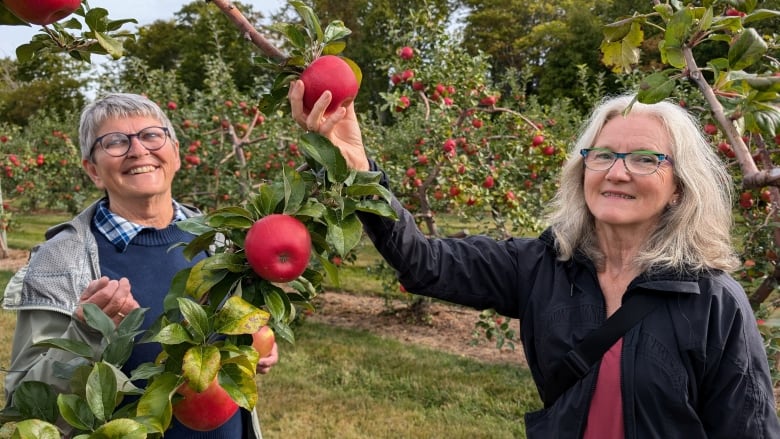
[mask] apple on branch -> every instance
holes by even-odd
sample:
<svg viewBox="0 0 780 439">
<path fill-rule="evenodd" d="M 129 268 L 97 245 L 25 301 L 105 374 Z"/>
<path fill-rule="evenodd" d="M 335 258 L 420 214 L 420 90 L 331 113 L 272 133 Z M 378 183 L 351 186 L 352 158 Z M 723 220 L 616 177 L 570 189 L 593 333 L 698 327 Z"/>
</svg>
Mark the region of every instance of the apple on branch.
<svg viewBox="0 0 780 439">
<path fill-rule="evenodd" d="M 79 8 L 81 4 L 81 0 L 3 0 L 4 6 L 20 19 L 29 23 L 40 25 L 47 25 L 58 21 L 70 15 Z"/>
<path fill-rule="evenodd" d="M 221 426 L 235 414 L 239 407 L 232 399 L 215 378 L 207 388 L 201 392 L 197 392 L 187 383 L 182 384 L 176 392 L 184 397 L 173 404 L 173 416 L 181 423 L 192 430 L 201 431 L 211 431 Z"/>
<path fill-rule="evenodd" d="M 305 270 L 308 265 L 311 252 L 311 238 L 307 228 L 301 221 L 291 215 L 281 214 L 271 214 L 258 220 L 250 227 L 245 239 L 245 249 L 247 261 L 258 276 L 271 282 L 289 282 L 299 277 Z"/>
<path fill-rule="evenodd" d="M 327 89 L 332 93 L 332 99 L 325 112 L 326 115 L 331 113 L 341 106 L 346 106 L 354 100 L 358 93 L 359 83 L 353 67 L 341 57 L 333 55 L 325 55 L 316 59 L 301 73 L 300 78 L 305 85 L 303 100 L 304 108 L 310 112 L 315 103 Z"/>
</svg>

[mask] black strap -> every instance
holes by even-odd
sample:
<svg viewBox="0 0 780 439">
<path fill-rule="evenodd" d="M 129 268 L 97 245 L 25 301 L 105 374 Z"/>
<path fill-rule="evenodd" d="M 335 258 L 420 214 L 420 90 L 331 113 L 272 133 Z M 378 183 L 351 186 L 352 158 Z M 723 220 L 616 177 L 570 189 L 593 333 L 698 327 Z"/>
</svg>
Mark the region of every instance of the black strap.
<svg viewBox="0 0 780 439">
<path fill-rule="evenodd" d="M 603 356 L 605 352 L 621 338 L 627 331 L 633 327 L 660 304 L 661 299 L 657 293 L 641 293 L 628 298 L 622 306 L 599 327 L 590 332 L 575 348 L 568 352 L 549 379 L 545 383 L 543 399 L 546 407 L 550 406 L 569 388 L 586 375 L 590 368 Z"/>
</svg>

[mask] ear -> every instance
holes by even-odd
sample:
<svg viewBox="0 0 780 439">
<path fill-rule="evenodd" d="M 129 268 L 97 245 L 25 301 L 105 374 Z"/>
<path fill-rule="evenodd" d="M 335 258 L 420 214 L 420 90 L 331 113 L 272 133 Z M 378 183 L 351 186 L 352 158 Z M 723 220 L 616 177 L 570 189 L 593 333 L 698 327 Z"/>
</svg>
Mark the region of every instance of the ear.
<svg viewBox="0 0 780 439">
<path fill-rule="evenodd" d="M 176 171 L 180 170 L 181 166 L 181 159 L 179 147 L 179 143 L 178 141 L 174 143 L 175 155 L 176 159 L 175 164 L 175 171 Z"/>
<path fill-rule="evenodd" d="M 82 166 L 87 174 L 99 190 L 104 190 L 105 188 L 104 183 L 103 185 L 102 179 L 98 173 L 95 163 L 87 159 L 82 159 Z"/>
</svg>

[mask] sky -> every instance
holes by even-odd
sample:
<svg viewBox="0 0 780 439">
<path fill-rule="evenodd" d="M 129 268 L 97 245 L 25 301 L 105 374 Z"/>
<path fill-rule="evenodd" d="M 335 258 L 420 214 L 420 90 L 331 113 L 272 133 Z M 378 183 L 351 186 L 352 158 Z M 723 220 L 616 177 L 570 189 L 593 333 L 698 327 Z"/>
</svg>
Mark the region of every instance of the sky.
<svg viewBox="0 0 780 439">
<path fill-rule="evenodd" d="M 179 11 L 184 5 L 192 2 L 194 0 L 90 0 L 89 4 L 91 8 L 100 7 L 109 10 L 109 17 L 113 19 L 135 18 L 139 25 L 145 25 L 159 19 L 165 20 L 174 18 L 174 13 Z M 23 26 L 0 26 L 0 58 L 15 58 L 15 47 L 30 41 L 31 36 L 39 32 L 40 26 L 27 27 Z M 285 4 L 287 0 L 242 0 L 242 3 L 251 5 L 254 10 L 262 12 L 266 16 L 278 10 Z M 127 24 L 122 29 L 131 29 L 132 24 Z M 106 57 L 96 56 L 95 61 Z"/>
</svg>

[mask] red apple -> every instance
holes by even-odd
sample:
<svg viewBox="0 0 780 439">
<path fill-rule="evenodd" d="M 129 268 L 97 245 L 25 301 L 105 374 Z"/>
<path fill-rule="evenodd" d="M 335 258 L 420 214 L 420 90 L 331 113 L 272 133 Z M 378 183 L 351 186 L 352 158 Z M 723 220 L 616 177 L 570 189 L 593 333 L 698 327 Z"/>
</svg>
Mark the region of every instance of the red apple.
<svg viewBox="0 0 780 439">
<path fill-rule="evenodd" d="M 543 135 L 539 134 L 539 135 L 534 136 L 532 140 L 532 146 L 538 146 L 545 142 L 544 141 L 545 139 Z"/>
<path fill-rule="evenodd" d="M 399 55 L 402 59 L 407 60 L 411 60 L 414 56 L 414 49 L 408 46 L 403 46 L 399 51 Z"/>
<path fill-rule="evenodd" d="M 185 397 L 173 404 L 173 414 L 177 420 L 190 429 L 198 431 L 208 431 L 216 429 L 225 423 L 235 414 L 239 407 L 219 384 L 216 378 L 203 392 L 198 393 L 185 383 L 177 389 L 177 393 Z"/>
<path fill-rule="evenodd" d="M 268 326 L 266 325 L 261 327 L 258 331 L 252 334 L 253 341 L 252 344 L 253 348 L 258 352 L 259 358 L 263 358 L 269 355 L 271 352 L 275 342 L 275 332 Z"/>
<path fill-rule="evenodd" d="M 81 0 L 3 0 L 3 4 L 15 15 L 26 22 L 39 25 L 47 25 L 55 22 L 70 15 L 81 6 Z"/>
<path fill-rule="evenodd" d="M 704 125 L 704 129 L 705 133 L 711 135 L 715 135 L 718 131 L 718 129 L 716 125 L 709 123 Z"/>
<path fill-rule="evenodd" d="M 305 225 L 293 216 L 282 214 L 272 214 L 262 218 L 254 223 L 246 235 L 245 244 L 246 257 L 249 264 L 259 276 L 271 282 L 289 282 L 300 276 L 305 270 L 309 262 L 311 251 L 311 240 L 310 235 Z"/>
<path fill-rule="evenodd" d="M 324 91 L 329 90 L 332 95 L 332 99 L 324 114 L 332 113 L 340 106 L 345 106 L 352 102 L 358 93 L 359 86 L 356 76 L 349 64 L 340 57 L 333 55 L 325 55 L 313 61 L 302 73 L 300 77 L 305 86 L 303 101 L 304 108 L 309 112 Z"/>
</svg>

